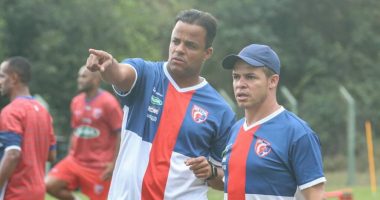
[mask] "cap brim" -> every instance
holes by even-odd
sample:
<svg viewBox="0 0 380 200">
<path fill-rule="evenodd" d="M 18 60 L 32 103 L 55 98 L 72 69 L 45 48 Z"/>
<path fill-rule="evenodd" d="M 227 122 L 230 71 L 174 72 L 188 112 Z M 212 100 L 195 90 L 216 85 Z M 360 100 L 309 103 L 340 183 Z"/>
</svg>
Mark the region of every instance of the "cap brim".
<svg viewBox="0 0 380 200">
<path fill-rule="evenodd" d="M 265 66 L 264 64 L 255 60 L 254 59 L 242 56 L 232 54 L 227 56 L 223 59 L 222 64 L 223 68 L 228 69 L 233 69 L 234 66 L 237 60 L 240 59 L 244 61 L 250 65 L 256 67 L 260 67 Z"/>
<path fill-rule="evenodd" d="M 227 56 L 223 59 L 222 64 L 223 68 L 227 69 L 231 69 L 235 66 L 234 65 L 239 58 L 237 55 L 234 55 L 232 54 Z"/>
</svg>

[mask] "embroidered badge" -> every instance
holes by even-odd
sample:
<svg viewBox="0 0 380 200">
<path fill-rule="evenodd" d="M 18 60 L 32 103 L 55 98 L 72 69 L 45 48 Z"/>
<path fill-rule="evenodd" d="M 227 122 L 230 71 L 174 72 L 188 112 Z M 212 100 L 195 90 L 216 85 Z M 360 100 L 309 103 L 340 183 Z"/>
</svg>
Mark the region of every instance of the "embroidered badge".
<svg viewBox="0 0 380 200">
<path fill-rule="evenodd" d="M 255 145 L 255 150 L 256 154 L 260 157 L 264 157 L 268 155 L 271 151 L 271 147 L 269 142 L 263 139 L 259 138 L 258 138 Z"/>
<path fill-rule="evenodd" d="M 208 111 L 207 111 L 204 109 L 196 105 L 193 105 L 192 112 L 192 116 L 193 120 L 197 123 L 202 123 L 207 120 L 208 115 Z"/>
<path fill-rule="evenodd" d="M 98 108 L 94 108 L 92 114 L 94 118 L 99 119 L 101 116 L 103 111 L 101 110 L 103 109 Z"/>
</svg>

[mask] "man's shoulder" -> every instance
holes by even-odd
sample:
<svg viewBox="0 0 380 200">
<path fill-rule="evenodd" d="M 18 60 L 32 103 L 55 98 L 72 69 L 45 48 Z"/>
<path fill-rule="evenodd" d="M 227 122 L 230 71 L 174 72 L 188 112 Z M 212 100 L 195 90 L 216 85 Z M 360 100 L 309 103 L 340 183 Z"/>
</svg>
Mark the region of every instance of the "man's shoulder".
<svg viewBox="0 0 380 200">
<path fill-rule="evenodd" d="M 98 102 L 99 103 L 103 105 L 104 106 L 109 106 L 107 105 L 114 106 L 116 102 L 117 105 L 119 103 L 117 99 L 111 92 L 104 90 L 103 90 L 99 97 L 99 98 L 96 99 Z"/>
<path fill-rule="evenodd" d="M 2 109 L 2 113 L 6 113 L 18 111 L 25 111 L 25 109 L 23 109 L 27 106 L 27 102 L 23 99 L 19 98 L 16 98 L 16 99 L 12 101 L 8 104 Z"/>
<path fill-rule="evenodd" d="M 127 58 L 122 61 L 122 63 L 129 64 L 134 67 L 138 67 L 142 66 L 147 67 L 158 67 L 163 65 L 164 63 L 164 61 L 154 61 L 146 60 L 142 58 Z"/>
<path fill-rule="evenodd" d="M 85 94 L 86 93 L 82 92 L 76 95 L 72 98 L 72 102 L 76 101 L 84 99 L 83 100 L 85 99 Z"/>
<path fill-rule="evenodd" d="M 281 116 L 280 114 L 282 121 L 282 125 L 287 127 L 286 128 L 289 130 L 294 130 L 292 131 L 302 135 L 307 134 L 314 133 L 314 132 L 307 122 L 295 114 L 289 111 L 285 110 L 284 111 Z M 284 124 L 283 122 L 287 121 Z"/>
<path fill-rule="evenodd" d="M 229 111 L 233 112 L 232 109 L 223 96 L 213 87 L 209 84 L 206 85 L 206 86 L 202 88 L 198 91 L 203 98 L 206 99 L 209 104 L 214 104 L 218 106 L 219 107 L 224 108 L 227 110 L 231 110 Z"/>
</svg>

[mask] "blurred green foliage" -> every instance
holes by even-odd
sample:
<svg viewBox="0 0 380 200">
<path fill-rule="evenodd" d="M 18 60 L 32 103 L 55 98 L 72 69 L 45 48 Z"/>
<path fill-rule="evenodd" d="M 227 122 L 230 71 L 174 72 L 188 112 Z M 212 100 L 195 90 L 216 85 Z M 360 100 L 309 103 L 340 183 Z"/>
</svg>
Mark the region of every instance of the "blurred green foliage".
<svg viewBox="0 0 380 200">
<path fill-rule="evenodd" d="M 241 0 L 233 3 L 227 0 L 193 0 L 185 1 L 165 0 L 149 1 L 95 0 L 59 1 L 37 0 L 22 1 L 0 0 L 0 58 L 18 55 L 25 56 L 32 61 L 34 68 L 32 92 L 40 94 L 49 103 L 54 120 L 57 134 L 67 138 L 70 133 L 69 115 L 69 102 L 76 93 L 76 74 L 80 66 L 85 64 L 89 48 L 103 49 L 111 53 L 120 61 L 127 57 L 140 57 L 150 60 L 166 60 L 168 45 L 175 15 L 182 9 L 194 8 L 210 12 L 219 20 L 219 28 L 214 45 L 214 54 L 210 60 L 206 62 L 203 74 L 215 88 L 226 90 L 232 98 L 231 73 L 221 69 L 220 64 L 225 55 L 238 52 L 242 47 L 250 43 L 263 43 L 271 45 L 279 55 L 282 63 L 281 85 L 288 87 L 298 101 L 300 116 L 308 121 L 321 138 L 324 156 L 346 155 L 346 127 L 345 120 L 346 110 L 345 103 L 337 90 L 340 85 L 345 86 L 356 100 L 357 116 L 357 139 L 359 144 L 357 152 L 359 157 L 367 152 L 359 150 L 365 148 L 364 131 L 364 120 L 372 120 L 375 132 L 380 129 L 380 92 L 376 92 L 379 87 L 380 64 L 380 0 Z M 287 105 L 286 99 L 279 94 L 280 103 Z M 2 96 L 1 106 L 8 102 Z M 111 88 L 105 84 L 106 90 Z M 243 115 L 239 109 L 238 114 Z"/>
</svg>

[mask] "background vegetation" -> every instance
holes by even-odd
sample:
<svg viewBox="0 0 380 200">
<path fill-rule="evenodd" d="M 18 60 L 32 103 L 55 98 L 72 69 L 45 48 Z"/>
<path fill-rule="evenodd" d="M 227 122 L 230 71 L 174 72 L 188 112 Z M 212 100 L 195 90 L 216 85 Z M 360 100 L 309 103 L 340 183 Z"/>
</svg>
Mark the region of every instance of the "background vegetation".
<svg viewBox="0 0 380 200">
<path fill-rule="evenodd" d="M 364 120 L 372 121 L 374 133 L 380 129 L 380 82 L 378 78 L 380 74 L 380 0 L 242 0 L 234 2 L 227 0 L 190 0 L 186 1 L 164 0 L 151 1 L 147 0 L 92 0 L 60 1 L 38 0 L 20 1 L 0 0 L 0 58 L 21 55 L 30 59 L 35 67 L 31 89 L 34 94 L 40 94 L 49 104 L 55 122 L 56 134 L 61 137 L 60 156 L 65 155 L 65 144 L 70 133 L 69 120 L 69 102 L 76 93 L 76 77 L 79 67 L 85 64 L 89 48 L 96 48 L 109 51 L 119 60 L 129 57 L 140 57 L 150 60 L 165 60 L 167 56 L 168 43 L 175 15 L 182 9 L 194 8 L 210 12 L 218 18 L 219 30 L 214 45 L 215 53 L 205 66 L 203 74 L 213 86 L 219 90 L 225 90 L 232 98 L 231 77 L 230 72 L 222 70 L 219 63 L 226 54 L 238 52 L 242 47 L 250 43 L 265 43 L 273 47 L 278 53 L 282 61 L 281 85 L 288 88 L 298 101 L 298 114 L 307 121 L 321 137 L 326 171 L 342 170 L 346 169 L 346 139 L 345 104 L 337 89 L 341 85 L 346 87 L 356 101 L 357 114 L 356 118 L 357 164 L 358 171 L 365 171 L 367 167 L 364 131 Z M 279 100 L 283 105 L 288 106 L 288 102 L 279 94 Z M 8 103 L 2 96 L 0 102 L 1 107 Z M 379 148 L 379 143 L 375 143 L 375 148 Z M 237 110 L 241 117 L 242 112 Z M 376 133 L 375 139 L 379 137 Z"/>
</svg>

